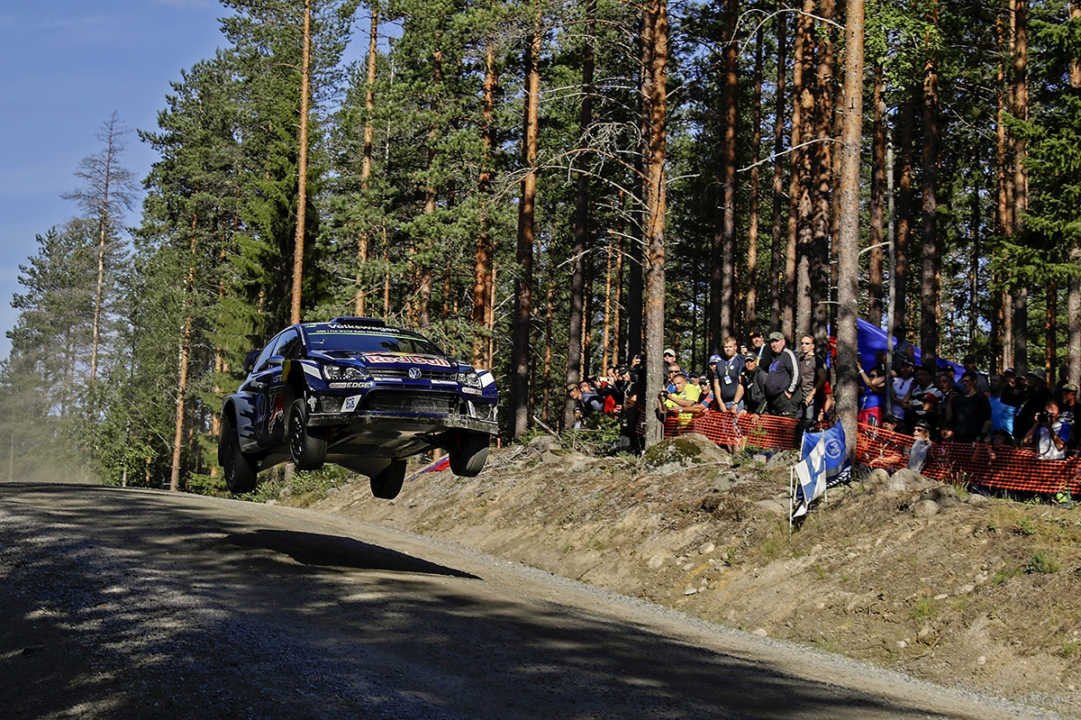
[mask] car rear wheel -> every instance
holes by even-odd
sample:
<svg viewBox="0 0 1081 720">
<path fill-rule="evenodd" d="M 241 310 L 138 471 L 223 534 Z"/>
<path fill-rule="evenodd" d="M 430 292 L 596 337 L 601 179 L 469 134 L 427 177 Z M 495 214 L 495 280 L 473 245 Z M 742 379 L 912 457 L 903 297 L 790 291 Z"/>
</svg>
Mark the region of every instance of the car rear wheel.
<svg viewBox="0 0 1081 720">
<path fill-rule="evenodd" d="M 487 460 L 490 439 L 488 433 L 462 432 L 454 437 L 448 450 L 450 466 L 454 475 L 470 477 L 475 476 L 481 472 Z"/>
<path fill-rule="evenodd" d="M 222 418 L 221 431 L 219 442 L 219 460 L 223 468 L 223 472 L 226 485 L 230 492 L 237 494 L 248 492 L 255 488 L 257 477 L 256 463 L 240 449 L 237 433 L 231 417 L 226 413 Z"/>
<path fill-rule="evenodd" d="M 323 466 L 327 452 L 327 439 L 312 435 L 307 427 L 308 411 L 308 406 L 302 398 L 296 398 L 290 407 L 289 420 L 289 447 L 292 460 L 298 469 L 305 470 L 318 470 Z"/>
<path fill-rule="evenodd" d="M 406 470 L 406 460 L 402 459 L 393 460 L 384 470 L 370 478 L 371 491 L 376 498 L 385 499 L 394 499 L 400 492 L 404 481 Z"/>
</svg>

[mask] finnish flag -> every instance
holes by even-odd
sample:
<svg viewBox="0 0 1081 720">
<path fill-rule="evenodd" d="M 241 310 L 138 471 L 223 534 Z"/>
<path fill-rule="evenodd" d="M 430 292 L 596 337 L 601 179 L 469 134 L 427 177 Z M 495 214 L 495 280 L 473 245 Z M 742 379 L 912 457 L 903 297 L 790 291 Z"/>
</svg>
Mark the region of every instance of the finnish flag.
<svg viewBox="0 0 1081 720">
<path fill-rule="evenodd" d="M 810 503 L 824 494 L 827 488 L 845 481 L 850 474 L 850 469 L 847 459 L 845 434 L 841 422 L 836 422 L 832 427 L 819 433 L 804 432 L 801 454 L 803 459 L 795 468 L 797 480 L 792 518 L 801 517 L 807 513 Z"/>
</svg>

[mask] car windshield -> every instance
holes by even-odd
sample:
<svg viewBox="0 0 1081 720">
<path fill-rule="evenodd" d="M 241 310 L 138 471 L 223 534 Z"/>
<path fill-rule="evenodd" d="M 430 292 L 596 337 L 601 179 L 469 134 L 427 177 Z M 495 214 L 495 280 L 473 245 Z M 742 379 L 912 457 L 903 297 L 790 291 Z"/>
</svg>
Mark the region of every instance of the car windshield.
<svg viewBox="0 0 1081 720">
<path fill-rule="evenodd" d="M 338 352 L 353 353 L 394 353 L 444 355 L 438 348 L 425 338 L 397 335 L 390 335 L 383 332 L 369 332 L 353 330 L 327 329 L 307 331 L 307 338 L 310 349 L 330 353 Z"/>
</svg>

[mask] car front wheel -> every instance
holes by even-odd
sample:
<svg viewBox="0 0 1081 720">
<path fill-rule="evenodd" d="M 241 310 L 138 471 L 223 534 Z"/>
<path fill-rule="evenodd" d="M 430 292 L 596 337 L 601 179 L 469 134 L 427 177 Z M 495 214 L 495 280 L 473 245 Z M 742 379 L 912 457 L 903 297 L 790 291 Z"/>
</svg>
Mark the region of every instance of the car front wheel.
<svg viewBox="0 0 1081 720">
<path fill-rule="evenodd" d="M 257 477 L 257 470 L 255 462 L 240 449 L 237 433 L 230 415 L 225 414 L 222 419 L 219 443 L 219 459 L 222 466 L 226 485 L 230 492 L 237 494 L 248 492 L 255 488 Z"/>
<path fill-rule="evenodd" d="M 376 498 L 385 499 L 393 499 L 399 494 L 404 481 L 406 470 L 406 460 L 402 459 L 392 460 L 384 470 L 370 478 L 371 491 Z"/>
<path fill-rule="evenodd" d="M 462 432 L 453 438 L 448 449 L 450 467 L 453 473 L 458 476 L 473 477 L 480 473 L 486 462 L 489 450 L 490 437 L 487 433 Z"/>
<path fill-rule="evenodd" d="M 289 434 L 289 447 L 292 460 L 298 469 L 305 470 L 318 470 L 323 466 L 327 452 L 327 439 L 312 435 L 307 427 L 308 411 L 307 403 L 301 398 L 296 398 L 290 407 L 288 430 Z"/>
</svg>

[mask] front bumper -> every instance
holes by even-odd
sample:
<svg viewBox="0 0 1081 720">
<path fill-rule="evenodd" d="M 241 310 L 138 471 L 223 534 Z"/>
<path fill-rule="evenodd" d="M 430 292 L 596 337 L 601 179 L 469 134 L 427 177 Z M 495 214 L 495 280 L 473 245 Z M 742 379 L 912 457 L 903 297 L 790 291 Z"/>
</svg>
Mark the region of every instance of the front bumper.
<svg viewBox="0 0 1081 720">
<path fill-rule="evenodd" d="M 414 426 L 417 433 L 429 433 L 441 429 L 463 429 L 491 434 L 498 434 L 499 428 L 494 406 L 489 417 L 484 418 L 455 413 L 440 415 L 361 410 L 350 413 L 333 412 L 311 413 L 308 419 L 308 427 L 323 427 L 346 426 L 361 429 L 365 426 L 392 425 L 399 429 Z"/>
</svg>

